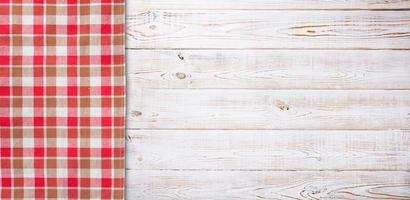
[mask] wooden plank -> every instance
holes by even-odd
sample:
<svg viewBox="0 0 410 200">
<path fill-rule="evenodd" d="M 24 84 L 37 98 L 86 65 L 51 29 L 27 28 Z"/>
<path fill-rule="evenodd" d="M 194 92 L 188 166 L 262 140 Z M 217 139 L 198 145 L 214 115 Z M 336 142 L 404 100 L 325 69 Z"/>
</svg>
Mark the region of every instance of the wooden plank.
<svg viewBox="0 0 410 200">
<path fill-rule="evenodd" d="M 218 130 L 214 131 L 204 130 L 128 130 L 126 156 L 127 154 L 127 169 L 185 169 L 228 170 L 232 169 L 239 170 L 243 169 L 254 170 L 376 170 L 410 170 L 410 131 L 282 131 L 278 130 L 274 131 L 258 130 L 246 131 Z"/>
<path fill-rule="evenodd" d="M 229 50 L 127 50 L 128 78 L 128 83 L 139 87 L 152 88 L 247 88 L 270 89 L 403 89 L 410 89 L 410 51 L 358 50 L 354 51 L 338 50 Z"/>
<path fill-rule="evenodd" d="M 321 49 L 349 49 L 353 48 L 366 49 L 410 49 L 410 11 L 292 11 L 247 11 L 227 10 L 219 11 L 205 10 L 197 11 L 193 10 L 185 11 L 179 10 L 141 12 L 137 10 L 130 10 L 127 17 L 127 48 L 232 48 L 236 49 L 249 48 L 298 48 Z"/>
<path fill-rule="evenodd" d="M 127 175 L 126 191 L 127 199 L 162 200 L 186 200 L 190 199 L 201 200 L 220 200 L 233 199 L 244 200 L 267 199 L 279 199 L 283 200 L 298 199 L 304 199 L 308 200 L 319 199 L 330 199 L 359 200 L 382 199 L 394 200 L 401 199 L 410 199 L 410 172 L 382 172 L 376 171 L 370 172 L 356 171 L 350 172 L 306 171 L 302 172 L 298 171 L 150 171 L 128 170 Z"/>
<path fill-rule="evenodd" d="M 329 130 L 334 129 L 346 130 L 355 129 L 361 130 L 368 129 L 372 130 L 399 129 L 410 129 L 410 92 L 406 90 L 306 90 L 253 90 L 235 89 L 225 90 L 211 89 L 197 90 L 175 89 L 136 89 L 129 85 L 128 128 L 159 129 L 312 129 L 316 130 L 321 129 Z"/>
<path fill-rule="evenodd" d="M 281 9 L 410 9 L 410 3 L 405 0 L 387 0 L 383 1 L 379 0 L 347 0 L 343 1 L 315 0 L 251 0 L 210 0 L 206 1 L 190 0 L 177 0 L 179 1 L 171 0 L 127 0 L 127 10 L 142 10 L 165 9 L 184 9 L 188 10 L 203 9 L 216 9 L 220 10 L 227 9 L 225 10 L 238 9 L 248 9 L 261 10 L 272 9 L 276 10 Z"/>
</svg>

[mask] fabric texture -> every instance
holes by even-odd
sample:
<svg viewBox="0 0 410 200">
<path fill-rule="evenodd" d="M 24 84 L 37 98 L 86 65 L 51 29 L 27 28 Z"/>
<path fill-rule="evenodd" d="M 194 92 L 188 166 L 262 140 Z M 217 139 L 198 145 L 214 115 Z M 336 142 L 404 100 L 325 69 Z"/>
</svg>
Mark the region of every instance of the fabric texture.
<svg viewBox="0 0 410 200">
<path fill-rule="evenodd" d="M 124 0 L 0 0 L 0 156 L 1 160 L 0 175 L 0 199 L 123 199 L 124 165 L 125 89 L 124 64 Z"/>
</svg>

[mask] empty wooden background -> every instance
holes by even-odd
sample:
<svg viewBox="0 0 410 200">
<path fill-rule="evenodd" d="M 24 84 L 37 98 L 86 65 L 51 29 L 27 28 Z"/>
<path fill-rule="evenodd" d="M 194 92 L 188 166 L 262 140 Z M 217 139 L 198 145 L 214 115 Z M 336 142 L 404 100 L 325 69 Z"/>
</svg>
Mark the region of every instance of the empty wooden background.
<svg viewBox="0 0 410 200">
<path fill-rule="evenodd" d="M 126 199 L 153 200 L 300 199 L 410 199 L 410 0 L 127 0 L 127 59 L 128 93 Z"/>
</svg>

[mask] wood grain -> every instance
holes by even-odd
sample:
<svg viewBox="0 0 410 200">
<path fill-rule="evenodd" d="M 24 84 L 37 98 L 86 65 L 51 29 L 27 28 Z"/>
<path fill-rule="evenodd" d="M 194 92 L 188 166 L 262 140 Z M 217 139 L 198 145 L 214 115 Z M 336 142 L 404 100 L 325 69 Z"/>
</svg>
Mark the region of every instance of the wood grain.
<svg viewBox="0 0 410 200">
<path fill-rule="evenodd" d="M 410 0 L 235 0 L 128 0 L 126 21 L 128 97 L 127 104 L 126 199 L 157 200 L 224 200 L 231 199 L 246 200 L 285 199 L 328 200 L 332 199 L 357 200 L 384 199 L 392 200 L 410 199 Z"/>
<path fill-rule="evenodd" d="M 382 50 L 368 51 L 359 50 L 353 51 L 337 50 L 228 50 L 127 50 L 128 74 L 128 83 L 143 88 L 237 88 L 278 89 L 410 89 L 410 51 L 386 51 Z"/>
<path fill-rule="evenodd" d="M 233 199 L 244 200 L 267 199 L 279 199 L 283 200 L 298 199 L 310 200 L 317 199 L 328 199 L 359 200 L 382 199 L 390 200 L 405 199 L 410 199 L 410 172 L 380 172 L 376 171 L 372 172 L 353 172 L 299 171 L 147 171 L 127 170 L 127 199 L 162 200 L 187 200 L 191 199 L 200 200 L 220 200 Z"/>
<path fill-rule="evenodd" d="M 410 9 L 410 5 L 409 1 L 403 0 L 347 0 L 343 1 L 329 0 L 255 0 L 209 0 L 205 1 L 191 0 L 177 0 L 179 1 L 171 0 L 131 0 L 127 1 L 127 10 L 142 10 L 165 9 L 177 9 L 179 10 L 184 9 L 188 10 L 207 9 L 229 10 L 234 9 L 243 9 L 262 10 L 271 9 L 275 10 L 292 9 Z"/>
<path fill-rule="evenodd" d="M 340 170 L 408 170 L 410 166 L 410 131 L 298 131 L 277 131 L 255 130 L 250 131 L 196 130 L 129 130 L 127 134 L 127 147 L 126 152 L 128 169 L 183 169 L 206 170 Z"/>
<path fill-rule="evenodd" d="M 374 90 L 370 91 L 350 90 L 259 90 L 230 89 L 218 90 L 219 89 L 197 90 L 175 89 L 133 89 L 131 84 L 129 95 L 128 113 L 132 113 L 128 118 L 128 128 L 157 129 L 308 129 L 322 129 L 329 130 L 334 129 L 347 130 L 354 129 L 363 130 L 368 129 L 372 130 L 395 129 L 410 129 L 410 92 L 406 90 Z M 139 115 L 132 115 L 137 111 Z"/>
<path fill-rule="evenodd" d="M 410 49 L 410 11 L 373 11 L 369 12 L 359 11 L 242 11 L 231 10 L 215 11 L 204 10 L 200 11 L 192 10 L 146 11 L 130 10 L 127 16 L 127 48 L 232 48 L 236 49 L 251 48 L 272 48 L 277 49 L 281 48 L 314 49 L 350 49 L 354 48 L 365 49 Z"/>
</svg>

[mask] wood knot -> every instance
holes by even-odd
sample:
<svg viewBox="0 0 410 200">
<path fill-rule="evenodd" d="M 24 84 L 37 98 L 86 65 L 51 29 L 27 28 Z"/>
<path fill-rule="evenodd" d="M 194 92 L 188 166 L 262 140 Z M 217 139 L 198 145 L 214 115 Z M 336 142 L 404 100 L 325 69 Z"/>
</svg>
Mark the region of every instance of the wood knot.
<svg viewBox="0 0 410 200">
<path fill-rule="evenodd" d="M 186 78 L 186 74 L 179 72 L 175 74 L 176 77 L 180 79 L 185 79 Z"/>
<path fill-rule="evenodd" d="M 314 195 L 326 192 L 328 190 L 325 188 L 320 188 L 316 186 L 305 186 L 303 190 L 303 192 L 305 192 L 309 194 L 313 194 Z"/>
<path fill-rule="evenodd" d="M 132 141 L 132 137 L 129 135 L 127 135 L 127 139 L 128 141 Z"/>
<path fill-rule="evenodd" d="M 156 25 L 152 25 L 148 27 L 151 29 L 152 29 L 152 30 L 157 28 L 157 26 Z"/>
<path fill-rule="evenodd" d="M 317 31 L 313 30 L 307 30 L 308 33 L 315 33 Z"/>
<path fill-rule="evenodd" d="M 288 105 L 284 102 L 280 100 L 276 100 L 276 104 L 275 102 L 276 107 L 277 107 L 282 110 L 285 111 L 289 110 L 290 109 L 289 106 L 290 105 Z"/>
<path fill-rule="evenodd" d="M 140 116 L 143 114 L 139 111 L 132 111 L 131 114 L 131 116 L 136 117 Z"/>
</svg>

